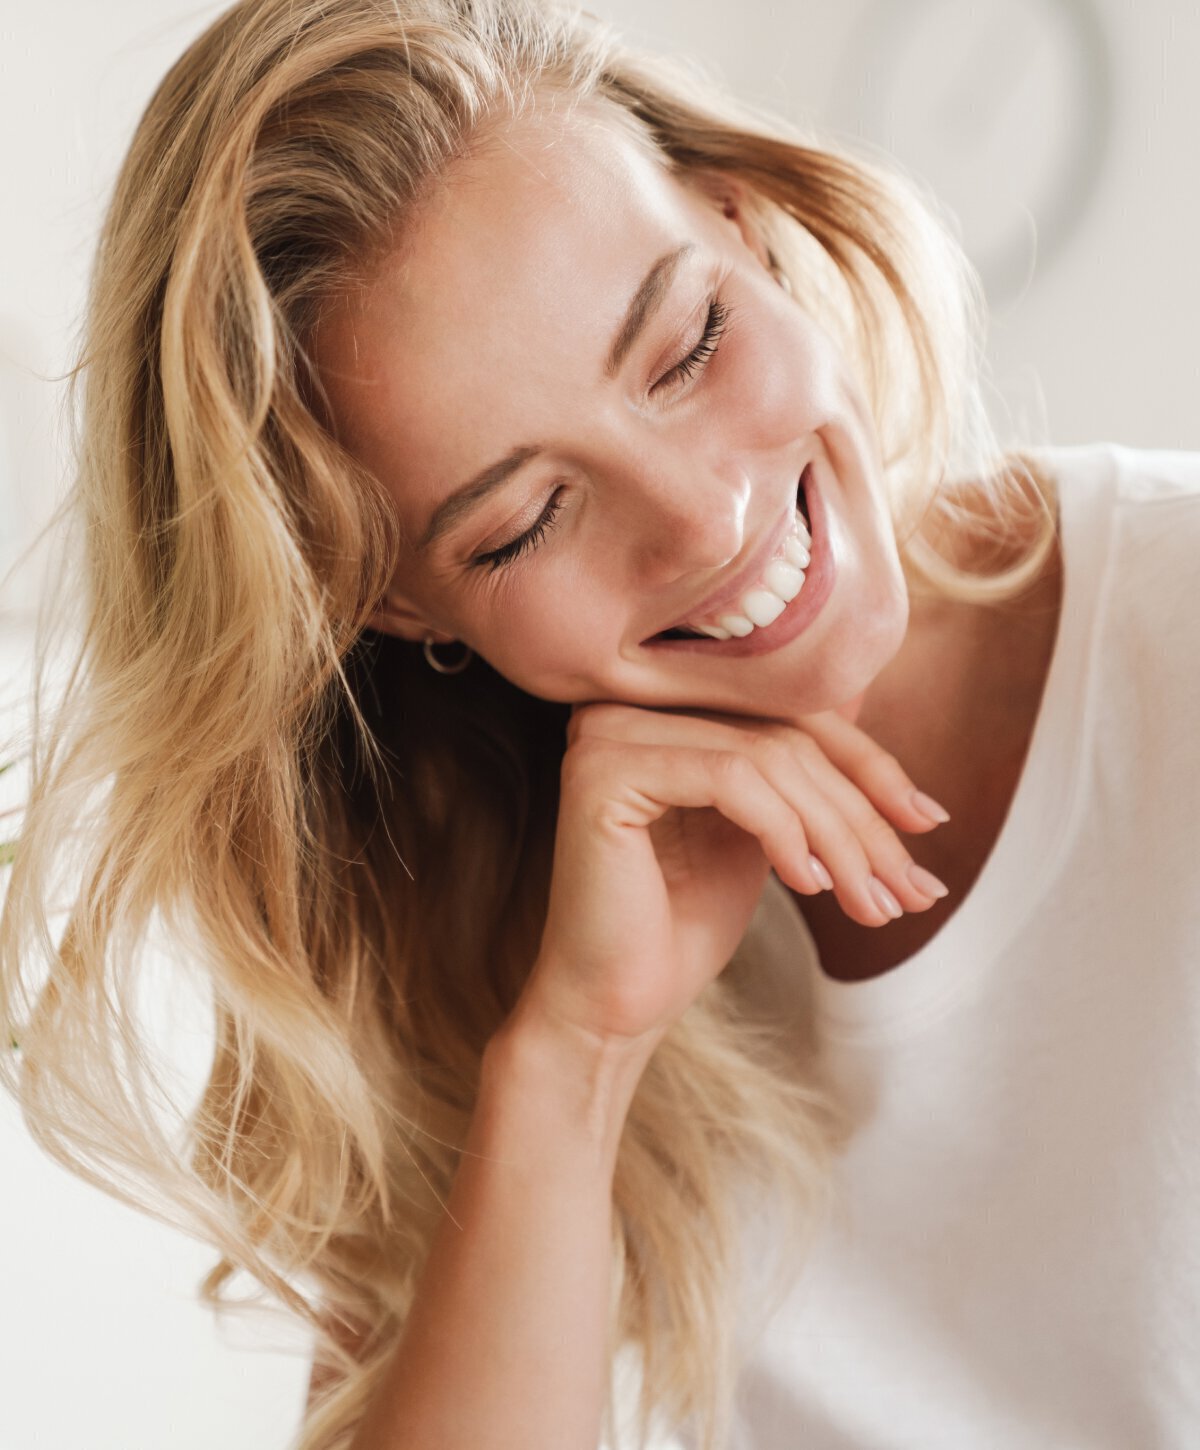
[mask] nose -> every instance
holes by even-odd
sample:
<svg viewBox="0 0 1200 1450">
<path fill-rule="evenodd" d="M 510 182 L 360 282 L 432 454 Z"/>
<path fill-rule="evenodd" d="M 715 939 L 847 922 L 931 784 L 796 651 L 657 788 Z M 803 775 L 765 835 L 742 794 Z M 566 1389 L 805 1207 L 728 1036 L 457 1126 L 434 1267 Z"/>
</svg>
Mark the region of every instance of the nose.
<svg viewBox="0 0 1200 1450">
<path fill-rule="evenodd" d="M 748 479 L 685 458 L 664 462 L 660 453 L 654 465 L 642 464 L 627 478 L 620 491 L 618 505 L 626 530 L 631 531 L 641 571 L 662 581 L 723 567 L 737 556 L 743 548 L 750 491 Z"/>
</svg>

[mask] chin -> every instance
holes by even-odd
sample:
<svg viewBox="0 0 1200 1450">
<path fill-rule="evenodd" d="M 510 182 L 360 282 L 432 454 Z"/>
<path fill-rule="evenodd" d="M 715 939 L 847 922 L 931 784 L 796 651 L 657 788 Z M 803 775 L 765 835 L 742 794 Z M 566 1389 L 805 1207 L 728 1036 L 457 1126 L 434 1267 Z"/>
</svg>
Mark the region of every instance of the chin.
<svg viewBox="0 0 1200 1450">
<path fill-rule="evenodd" d="M 901 587 L 868 612 L 859 610 L 837 624 L 804 661 L 793 665 L 794 691 L 785 687 L 771 713 L 790 718 L 834 709 L 852 722 L 856 719 L 870 686 L 897 655 L 907 634 L 909 615 L 907 591 Z"/>
</svg>

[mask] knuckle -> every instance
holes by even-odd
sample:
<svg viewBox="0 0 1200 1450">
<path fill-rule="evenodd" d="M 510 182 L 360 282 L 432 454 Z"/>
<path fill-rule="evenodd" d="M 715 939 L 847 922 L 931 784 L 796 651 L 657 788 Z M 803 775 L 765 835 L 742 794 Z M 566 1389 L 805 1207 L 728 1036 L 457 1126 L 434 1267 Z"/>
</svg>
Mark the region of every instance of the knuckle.
<svg viewBox="0 0 1200 1450">
<path fill-rule="evenodd" d="M 783 734 L 770 730 L 757 732 L 752 750 L 754 757 L 765 766 L 773 768 L 782 768 L 792 763 L 794 759 L 794 745 Z"/>
<path fill-rule="evenodd" d="M 801 730 L 796 732 L 791 748 L 804 764 L 810 765 L 827 759 L 825 752 L 819 742 L 810 734 L 805 731 Z"/>
<path fill-rule="evenodd" d="M 611 728 L 615 723 L 615 718 L 622 708 L 609 702 L 596 702 L 577 706 L 573 710 L 568 729 L 568 740 L 572 742 L 592 738 L 603 733 L 606 728 Z"/>
<path fill-rule="evenodd" d="M 581 738 L 574 741 L 563 755 L 560 774 L 560 787 L 563 794 L 578 794 L 587 791 L 598 778 L 607 773 L 613 748 L 612 742 L 598 738 Z"/>
<path fill-rule="evenodd" d="M 835 814 L 822 826 L 822 836 L 829 849 L 841 859 L 847 868 L 859 869 L 868 865 L 866 848 L 859 834 L 841 814 Z"/>
<path fill-rule="evenodd" d="M 859 835 L 869 849 L 880 850 L 888 850 L 901 844 L 895 830 L 885 818 L 874 810 L 869 810 L 858 824 Z"/>
<path fill-rule="evenodd" d="M 738 752 L 717 750 L 709 752 L 710 769 L 717 779 L 728 784 L 731 789 L 737 790 L 746 789 L 759 775 L 757 768 L 748 757 Z"/>
<path fill-rule="evenodd" d="M 895 756 L 878 749 L 863 752 L 861 768 L 862 779 L 877 795 L 899 793 L 911 788 L 911 781 Z"/>
</svg>

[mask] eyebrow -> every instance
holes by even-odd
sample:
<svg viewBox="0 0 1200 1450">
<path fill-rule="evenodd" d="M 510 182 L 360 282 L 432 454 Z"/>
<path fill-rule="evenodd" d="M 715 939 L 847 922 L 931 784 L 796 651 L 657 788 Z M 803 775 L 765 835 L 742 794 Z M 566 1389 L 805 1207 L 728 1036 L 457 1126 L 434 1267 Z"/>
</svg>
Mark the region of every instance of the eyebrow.
<svg viewBox="0 0 1200 1450">
<path fill-rule="evenodd" d="M 686 243 L 661 257 L 653 264 L 631 299 L 605 365 L 606 377 L 614 377 L 643 331 L 668 294 L 680 265 L 694 250 L 693 243 Z M 490 493 L 503 484 L 518 470 L 544 450 L 541 444 L 518 446 L 447 496 L 435 510 L 417 545 L 417 553 L 424 553 Z"/>
</svg>

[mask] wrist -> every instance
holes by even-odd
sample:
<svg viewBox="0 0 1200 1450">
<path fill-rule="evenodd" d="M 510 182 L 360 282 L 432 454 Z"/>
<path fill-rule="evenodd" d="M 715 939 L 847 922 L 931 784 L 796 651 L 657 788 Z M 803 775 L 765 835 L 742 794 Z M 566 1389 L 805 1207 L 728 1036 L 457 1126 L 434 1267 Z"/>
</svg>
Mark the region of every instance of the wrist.
<svg viewBox="0 0 1200 1450">
<path fill-rule="evenodd" d="M 504 1083 L 508 1091 L 524 1097 L 539 1110 L 565 1119 L 604 1155 L 614 1155 L 628 1110 L 654 1046 L 648 1043 L 605 1039 L 544 1010 L 539 1004 L 524 997 L 486 1046 L 483 1063 L 483 1083 Z"/>
</svg>

